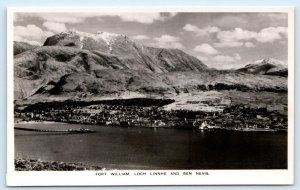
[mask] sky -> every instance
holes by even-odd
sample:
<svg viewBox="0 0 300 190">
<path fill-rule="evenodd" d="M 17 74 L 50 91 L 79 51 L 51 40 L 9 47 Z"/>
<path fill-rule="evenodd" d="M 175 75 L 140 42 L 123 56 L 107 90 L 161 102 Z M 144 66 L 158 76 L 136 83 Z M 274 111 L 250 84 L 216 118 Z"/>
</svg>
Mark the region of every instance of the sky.
<svg viewBox="0 0 300 190">
<path fill-rule="evenodd" d="M 95 12 L 65 13 L 61 12 L 57 13 L 44 12 L 40 13 L 23 13 L 19 12 L 14 14 L 14 41 L 20 41 L 35 44 L 42 45 L 46 38 L 55 34 L 69 30 L 75 30 L 83 32 L 96 33 L 101 31 L 126 35 L 136 42 L 150 46 L 168 48 L 177 48 L 182 50 L 191 55 L 195 56 L 208 66 L 212 68 L 223 69 L 239 68 L 265 58 L 271 58 L 279 61 L 283 63 L 287 63 L 288 51 L 288 18 L 286 13 L 237 13 L 207 12 L 163 12 L 131 13 L 125 12 L 107 13 Z"/>
</svg>

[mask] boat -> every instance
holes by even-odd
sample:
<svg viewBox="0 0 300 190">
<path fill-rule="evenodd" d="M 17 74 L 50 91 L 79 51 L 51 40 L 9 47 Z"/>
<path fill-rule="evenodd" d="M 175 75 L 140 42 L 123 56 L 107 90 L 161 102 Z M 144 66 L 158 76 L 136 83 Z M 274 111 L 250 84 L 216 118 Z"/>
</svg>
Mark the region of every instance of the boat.
<svg viewBox="0 0 300 190">
<path fill-rule="evenodd" d="M 203 122 L 202 123 L 199 127 L 198 129 L 202 130 L 213 129 L 218 129 L 221 127 L 214 125 L 215 126 L 207 124 L 207 122 L 205 121 Z"/>
<path fill-rule="evenodd" d="M 209 129 L 208 125 L 206 121 L 202 122 L 202 123 L 199 127 L 200 131 L 201 130 Z"/>
</svg>

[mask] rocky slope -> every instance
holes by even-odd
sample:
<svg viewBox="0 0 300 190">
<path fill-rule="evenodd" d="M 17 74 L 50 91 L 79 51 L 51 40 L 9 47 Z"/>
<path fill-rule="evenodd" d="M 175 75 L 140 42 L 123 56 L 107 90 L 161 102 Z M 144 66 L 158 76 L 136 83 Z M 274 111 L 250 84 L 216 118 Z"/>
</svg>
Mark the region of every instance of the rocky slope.
<svg viewBox="0 0 300 190">
<path fill-rule="evenodd" d="M 282 76 L 286 77 L 288 74 L 288 69 L 286 64 L 278 60 L 269 58 L 267 59 L 259 60 L 252 64 L 249 64 L 244 67 L 237 70 L 238 71 L 248 73 L 257 74 L 274 75 L 278 76 Z"/>
<path fill-rule="evenodd" d="M 128 69 L 128 67 L 116 56 L 96 51 L 90 52 L 92 51 L 78 49 L 69 47 L 50 46 L 48 47 L 41 47 L 31 50 L 25 52 L 14 57 L 14 71 L 15 87 L 14 87 L 16 99 L 23 98 L 30 96 L 36 90 L 41 86 L 44 85 L 53 80 L 59 79 L 63 76 L 69 74 L 83 71 L 87 71 L 98 70 L 106 68 L 119 69 Z"/>
</svg>

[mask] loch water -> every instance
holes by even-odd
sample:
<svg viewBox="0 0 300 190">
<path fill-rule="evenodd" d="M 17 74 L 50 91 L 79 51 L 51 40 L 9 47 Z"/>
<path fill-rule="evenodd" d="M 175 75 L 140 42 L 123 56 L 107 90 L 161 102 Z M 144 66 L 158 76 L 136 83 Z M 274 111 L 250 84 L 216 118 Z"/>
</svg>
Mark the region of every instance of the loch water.
<svg viewBox="0 0 300 190">
<path fill-rule="evenodd" d="M 78 129 L 82 128 L 94 130 L 95 133 L 62 134 L 58 133 L 47 133 L 31 131 L 25 131 L 15 130 L 15 157 L 18 158 L 38 159 L 48 161 L 52 161 L 73 162 L 113 169 L 162 169 L 160 170 L 169 169 L 173 170 L 178 169 L 287 169 L 287 133 L 269 132 L 255 132 L 216 130 L 207 131 L 184 129 L 160 128 L 151 128 L 111 127 L 90 125 L 52 123 L 24 123 L 22 124 L 15 124 L 15 127 L 19 127 L 45 129 Z"/>
</svg>

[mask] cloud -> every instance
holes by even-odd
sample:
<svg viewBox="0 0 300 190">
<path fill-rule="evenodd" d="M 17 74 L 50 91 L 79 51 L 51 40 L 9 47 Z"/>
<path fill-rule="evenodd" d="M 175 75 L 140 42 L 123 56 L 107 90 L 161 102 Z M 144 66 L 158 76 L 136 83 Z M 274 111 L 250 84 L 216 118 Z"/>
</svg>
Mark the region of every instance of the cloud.
<svg viewBox="0 0 300 190">
<path fill-rule="evenodd" d="M 14 29 L 14 40 L 18 41 L 16 40 L 27 42 L 34 41 L 40 43 L 50 36 L 54 34 L 53 33 L 49 31 L 45 31 L 35 25 L 31 24 L 30 25 L 24 26 L 15 26 Z"/>
<path fill-rule="evenodd" d="M 287 23 L 288 17 L 288 13 L 261 13 L 256 15 L 260 18 L 262 18 L 263 17 L 267 19 L 270 26 L 279 26 L 283 24 L 286 25 Z"/>
<path fill-rule="evenodd" d="M 255 43 L 249 42 L 245 42 L 245 47 L 249 47 L 247 48 L 253 47 L 257 47 L 253 44 Z"/>
<path fill-rule="evenodd" d="M 31 41 L 26 39 L 19 36 L 15 36 L 17 37 L 14 37 L 14 41 L 23 42 L 36 46 L 42 46 L 42 43 L 41 43 L 37 41 Z"/>
<path fill-rule="evenodd" d="M 14 22 L 23 21 L 23 18 L 21 14 L 19 13 L 14 13 L 13 16 L 13 20 Z"/>
<path fill-rule="evenodd" d="M 219 42 L 214 43 L 215 48 L 216 47 L 236 47 L 241 46 L 243 45 L 243 41 L 250 40 L 255 40 L 261 43 L 271 43 L 277 40 L 279 40 L 287 37 L 287 27 L 270 27 L 262 29 L 258 32 L 251 31 L 240 29 L 242 28 L 236 28 L 232 30 L 224 31 L 219 31 L 216 36 L 219 41 Z M 249 44 L 248 42 L 248 46 L 249 48 Z"/>
<path fill-rule="evenodd" d="M 203 43 L 203 44 L 197 46 L 193 49 L 196 53 L 197 52 L 203 53 L 209 55 L 214 55 L 219 53 L 219 51 L 214 48 L 210 45 L 206 43 Z"/>
<path fill-rule="evenodd" d="M 76 23 L 83 22 L 86 18 L 91 17 L 95 15 L 95 13 L 87 13 L 89 12 L 81 13 L 68 13 L 59 12 L 55 13 L 15 13 L 14 16 L 17 21 L 24 19 L 26 17 L 36 17 L 41 19 L 45 21 L 61 23 L 68 23 L 72 24 Z"/>
<path fill-rule="evenodd" d="M 243 42 L 235 41 L 222 41 L 220 42 L 219 42 L 212 44 L 216 47 L 222 48 L 225 47 L 238 47 L 243 46 L 244 43 Z"/>
<path fill-rule="evenodd" d="M 149 37 L 145 35 L 137 35 L 130 37 L 135 40 L 145 40 L 149 39 Z"/>
<path fill-rule="evenodd" d="M 240 54 L 236 53 L 235 56 L 235 60 L 241 60 L 241 58 Z"/>
<path fill-rule="evenodd" d="M 85 14 L 82 15 L 74 14 L 56 13 L 57 14 L 49 13 L 44 13 L 38 14 L 39 13 L 35 14 L 36 17 L 40 17 L 44 20 L 49 22 L 66 23 L 72 24 L 82 22 L 88 17 L 90 16 Z"/>
<path fill-rule="evenodd" d="M 287 27 L 270 27 L 268 28 L 263 29 L 257 34 L 256 39 L 256 40 L 263 43 L 270 42 L 274 42 L 276 40 L 283 39 L 281 38 L 287 37 Z"/>
<path fill-rule="evenodd" d="M 182 49 L 185 47 L 181 44 L 180 40 L 181 42 L 180 38 L 169 35 L 161 35 L 163 36 L 154 38 L 154 40 L 155 42 L 147 44 L 150 46 L 165 48 L 175 48 Z"/>
<path fill-rule="evenodd" d="M 199 56 L 195 56 L 201 61 L 208 61 L 208 58 L 204 56 L 198 55 Z"/>
<path fill-rule="evenodd" d="M 287 40 L 283 40 L 278 43 L 281 45 L 286 45 L 284 46 L 288 45 L 288 41 Z"/>
<path fill-rule="evenodd" d="M 148 24 L 152 23 L 156 20 L 164 20 L 168 18 L 172 16 L 171 14 L 169 17 L 168 16 L 167 18 L 165 14 L 164 16 L 158 12 L 156 13 L 121 13 L 114 15 L 121 18 L 121 20 L 126 21 L 132 21 L 142 23 Z"/>
<path fill-rule="evenodd" d="M 168 18 L 173 17 L 179 13 L 177 12 L 161 12 L 160 15 L 165 18 Z"/>
<path fill-rule="evenodd" d="M 213 61 L 222 62 L 231 62 L 235 61 L 235 58 L 230 56 L 218 55 L 212 58 Z"/>
<path fill-rule="evenodd" d="M 262 28 L 269 27 L 274 26 L 272 27 L 281 26 L 287 26 L 288 14 L 286 13 L 264 12 L 266 13 L 221 13 L 214 17 L 210 20 L 210 24 L 214 26 L 228 30 L 233 28 L 233 26 L 237 28 L 246 28 L 249 30 L 255 30 L 255 31 Z"/>
<path fill-rule="evenodd" d="M 54 33 L 59 33 L 67 30 L 67 29 L 64 23 L 48 22 L 44 22 L 43 25 L 44 27 L 51 31 L 56 32 Z"/>
<path fill-rule="evenodd" d="M 243 58 L 237 53 L 232 56 L 224 55 L 216 55 L 216 56 L 211 58 L 209 64 L 210 67 L 220 70 L 225 69 L 230 69 L 239 67 L 240 63 L 238 62 Z"/>
<path fill-rule="evenodd" d="M 235 28 L 234 30 L 222 31 L 218 32 L 217 37 L 219 40 L 224 41 L 233 41 L 244 40 L 248 40 L 256 37 L 257 34 L 254 32 L 246 30 L 244 30 L 240 28 Z"/>
<path fill-rule="evenodd" d="M 219 32 L 221 30 L 217 27 L 214 27 L 208 26 L 205 28 L 200 28 L 194 25 L 188 24 L 187 24 L 182 28 L 186 31 L 193 32 L 197 35 L 200 36 L 207 35 L 207 34 Z"/>
<path fill-rule="evenodd" d="M 212 58 L 213 61 L 220 62 L 234 62 L 240 60 L 241 60 L 241 56 L 239 54 L 235 54 L 235 56 L 219 55 L 216 56 Z"/>
<path fill-rule="evenodd" d="M 245 26 L 249 25 L 249 16 L 248 16 L 244 14 L 233 15 L 231 14 L 222 14 L 222 16 L 218 17 L 211 22 L 212 25 L 219 26 L 221 28 L 232 28 L 232 26 L 244 27 Z"/>
<path fill-rule="evenodd" d="M 41 18 L 46 21 L 50 22 L 63 23 L 73 24 L 83 22 L 88 18 L 97 17 L 119 17 L 122 21 L 135 22 L 143 23 L 148 24 L 152 23 L 157 20 L 163 21 L 171 18 L 177 14 L 178 13 L 162 13 L 158 12 L 148 13 L 143 13 L 121 12 L 89 12 L 65 13 L 67 12 L 62 13 L 58 12 L 59 13 L 17 13 L 15 18 L 17 19 L 21 19 L 24 17 L 37 17 Z"/>
<path fill-rule="evenodd" d="M 206 64 L 211 68 L 213 68 L 219 70 L 224 70 L 238 68 L 242 67 L 240 65 L 236 63 L 226 62 L 210 62 Z"/>
</svg>

